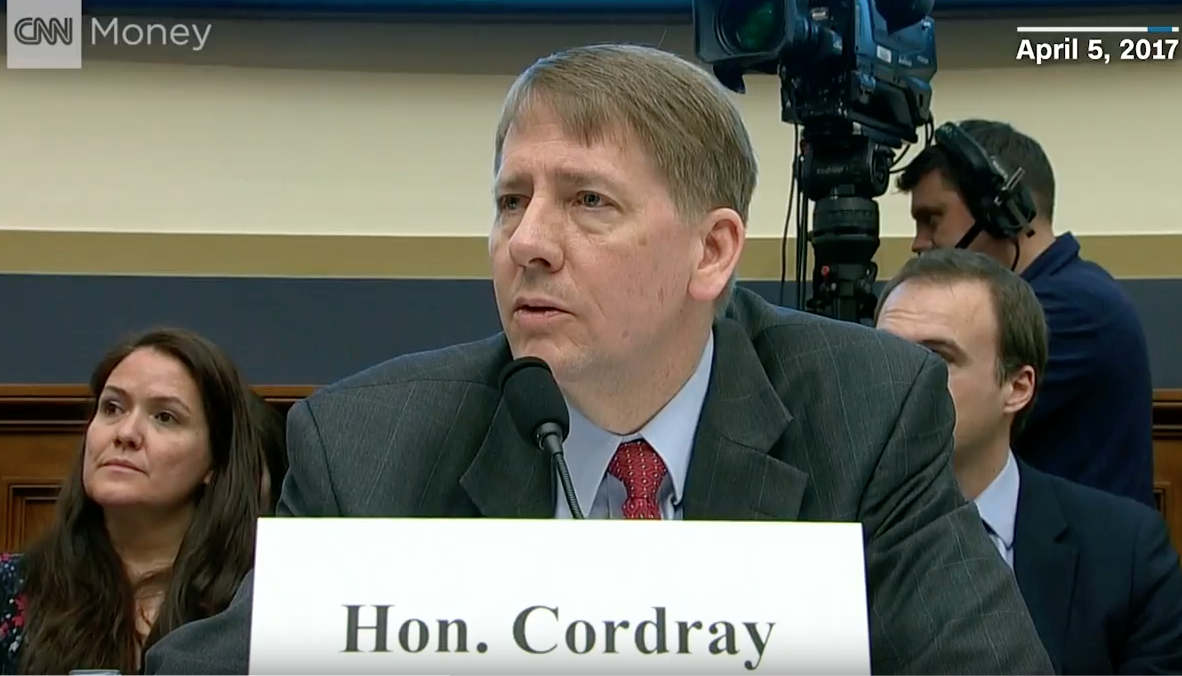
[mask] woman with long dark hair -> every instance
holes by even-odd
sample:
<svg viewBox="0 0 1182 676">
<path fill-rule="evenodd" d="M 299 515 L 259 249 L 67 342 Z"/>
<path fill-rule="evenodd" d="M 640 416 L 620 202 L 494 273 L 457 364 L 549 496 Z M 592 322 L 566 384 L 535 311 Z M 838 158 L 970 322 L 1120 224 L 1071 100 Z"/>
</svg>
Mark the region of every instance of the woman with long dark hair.
<svg viewBox="0 0 1182 676">
<path fill-rule="evenodd" d="M 126 674 L 140 672 L 143 652 L 163 636 L 182 624 L 223 611 L 253 563 L 256 520 L 261 512 L 265 462 L 260 429 L 248 390 L 233 363 L 219 348 L 198 335 L 182 330 L 155 330 L 109 352 L 95 370 L 89 384 L 96 403 L 78 457 L 59 497 L 56 522 L 24 555 L 6 555 L 0 567 L 0 673 L 65 674 L 74 669 L 117 669 Z"/>
</svg>

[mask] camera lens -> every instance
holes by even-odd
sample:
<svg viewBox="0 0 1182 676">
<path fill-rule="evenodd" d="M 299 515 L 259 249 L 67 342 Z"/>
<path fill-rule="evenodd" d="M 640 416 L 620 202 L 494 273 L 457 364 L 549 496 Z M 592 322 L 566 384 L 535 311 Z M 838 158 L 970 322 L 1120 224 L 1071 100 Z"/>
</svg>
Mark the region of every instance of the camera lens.
<svg viewBox="0 0 1182 676">
<path fill-rule="evenodd" d="M 723 39 L 734 50 L 744 52 L 763 52 L 773 50 L 783 38 L 784 21 L 782 0 L 732 0 L 723 9 L 720 19 L 720 27 Z"/>
</svg>

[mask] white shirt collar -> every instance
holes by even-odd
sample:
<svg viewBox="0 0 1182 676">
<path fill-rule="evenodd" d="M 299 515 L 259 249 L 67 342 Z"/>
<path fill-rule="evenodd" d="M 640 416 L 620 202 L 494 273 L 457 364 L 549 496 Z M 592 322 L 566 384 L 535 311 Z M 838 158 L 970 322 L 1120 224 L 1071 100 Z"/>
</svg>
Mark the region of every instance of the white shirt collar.
<svg viewBox="0 0 1182 676">
<path fill-rule="evenodd" d="M 1009 550 L 1013 546 L 1020 485 L 1020 471 L 1012 451 L 1008 455 L 1006 463 L 1002 470 L 974 501 L 982 519 Z"/>
<path fill-rule="evenodd" d="M 584 514 L 589 514 L 607 469 L 619 445 L 626 441 L 643 438 L 654 448 L 666 466 L 674 491 L 674 504 L 681 503 L 696 431 L 709 384 L 714 354 L 714 339 L 712 331 L 695 371 L 674 397 L 636 434 L 620 436 L 599 428 L 567 402 L 571 423 L 570 432 L 564 446 L 565 454 L 580 507 Z"/>
</svg>

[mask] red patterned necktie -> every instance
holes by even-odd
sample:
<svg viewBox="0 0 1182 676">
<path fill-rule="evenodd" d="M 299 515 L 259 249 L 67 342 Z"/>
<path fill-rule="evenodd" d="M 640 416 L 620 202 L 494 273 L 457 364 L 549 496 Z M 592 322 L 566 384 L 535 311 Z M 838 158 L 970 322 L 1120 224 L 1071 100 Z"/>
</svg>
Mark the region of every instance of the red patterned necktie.
<svg viewBox="0 0 1182 676">
<path fill-rule="evenodd" d="M 636 440 L 620 444 L 606 471 L 622 482 L 626 490 L 626 499 L 623 505 L 624 519 L 661 519 L 661 511 L 657 499 L 657 493 L 668 470 L 655 450 L 645 440 Z"/>
</svg>

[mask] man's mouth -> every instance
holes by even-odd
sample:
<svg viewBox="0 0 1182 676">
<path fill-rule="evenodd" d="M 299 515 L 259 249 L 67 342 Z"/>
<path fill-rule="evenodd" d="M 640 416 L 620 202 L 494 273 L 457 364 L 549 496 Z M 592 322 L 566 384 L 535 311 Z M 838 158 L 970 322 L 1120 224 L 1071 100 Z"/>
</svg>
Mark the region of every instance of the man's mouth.
<svg viewBox="0 0 1182 676">
<path fill-rule="evenodd" d="M 551 305 L 535 304 L 522 304 L 517 307 L 515 313 L 519 321 L 546 321 L 556 319 L 569 313 L 557 307 Z"/>
<path fill-rule="evenodd" d="M 518 307 L 518 312 L 521 312 L 535 314 L 560 313 L 565 312 L 556 307 L 544 305 L 523 305 Z"/>
</svg>

